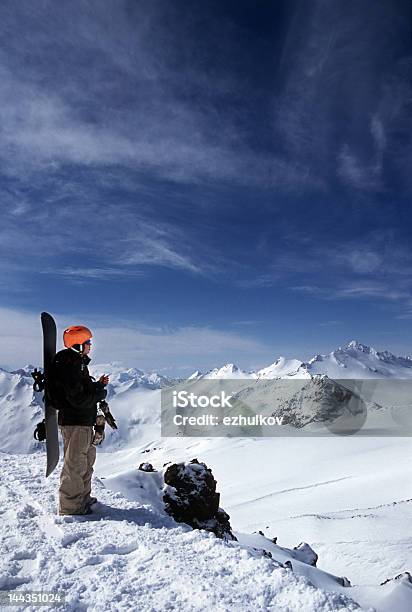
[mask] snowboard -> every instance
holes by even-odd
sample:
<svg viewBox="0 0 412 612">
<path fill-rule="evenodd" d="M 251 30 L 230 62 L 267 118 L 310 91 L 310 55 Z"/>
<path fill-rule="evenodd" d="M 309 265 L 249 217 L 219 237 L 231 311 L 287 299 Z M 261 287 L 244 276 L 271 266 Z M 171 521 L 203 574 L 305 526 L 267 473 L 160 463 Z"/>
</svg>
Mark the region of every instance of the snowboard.
<svg viewBox="0 0 412 612">
<path fill-rule="evenodd" d="M 49 379 L 51 372 L 52 363 L 56 353 L 56 339 L 57 333 L 56 324 L 52 316 L 46 312 L 41 312 L 41 322 L 43 334 L 43 357 L 44 379 L 44 396 L 46 439 L 46 451 L 47 455 L 46 478 L 50 475 L 57 466 L 59 459 L 58 420 L 58 411 L 53 407 L 51 398 L 48 391 L 49 387 Z"/>
</svg>

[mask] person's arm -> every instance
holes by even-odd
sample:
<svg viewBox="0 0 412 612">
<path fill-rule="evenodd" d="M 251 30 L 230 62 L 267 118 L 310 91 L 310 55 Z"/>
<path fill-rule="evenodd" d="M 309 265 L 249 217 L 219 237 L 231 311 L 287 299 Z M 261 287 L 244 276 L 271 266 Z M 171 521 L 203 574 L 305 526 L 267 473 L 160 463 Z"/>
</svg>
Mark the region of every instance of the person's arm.
<svg viewBox="0 0 412 612">
<path fill-rule="evenodd" d="M 102 381 L 94 382 L 89 378 L 82 375 L 81 368 L 76 364 L 67 364 L 64 369 L 60 378 L 63 385 L 66 399 L 73 408 L 81 411 L 95 406 L 100 401 L 106 398 L 107 393 Z"/>
</svg>

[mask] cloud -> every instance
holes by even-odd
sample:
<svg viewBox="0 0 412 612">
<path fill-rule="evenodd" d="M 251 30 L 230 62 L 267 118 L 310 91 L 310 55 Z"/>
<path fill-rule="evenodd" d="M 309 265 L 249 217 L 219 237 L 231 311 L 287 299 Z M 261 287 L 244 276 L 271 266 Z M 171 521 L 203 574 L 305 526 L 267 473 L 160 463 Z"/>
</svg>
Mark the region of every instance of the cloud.
<svg viewBox="0 0 412 612">
<path fill-rule="evenodd" d="M 376 163 L 371 166 L 365 166 L 350 149 L 347 143 L 343 143 L 341 151 L 337 154 L 338 167 L 337 172 L 342 181 L 355 188 L 370 191 L 379 190 L 381 186 L 380 176 L 381 164 Z"/>
<path fill-rule="evenodd" d="M 1 289 L 9 295 L 27 290 L 27 281 L 46 273 L 72 283 L 98 281 L 101 275 L 115 282 L 154 275 L 161 268 L 185 273 L 187 282 L 202 275 L 248 290 L 269 290 L 276 286 L 310 287 L 314 296 L 402 301 L 409 292 L 410 257 L 394 248 L 395 239 L 359 242 L 358 209 L 372 201 L 365 195 L 389 191 L 399 193 L 410 184 L 411 145 L 408 135 L 411 57 L 404 34 L 410 26 L 400 2 L 380 2 L 371 14 L 365 3 L 316 0 L 289 4 L 276 27 L 268 34 L 245 27 L 235 4 L 229 17 L 207 3 L 190 12 L 179 2 L 107 0 L 103 11 L 99 1 L 59 3 L 4 0 L 0 8 L 0 160 L 2 164 L 0 244 Z M 270 238 L 257 259 L 253 232 L 282 226 L 287 218 L 315 240 L 297 246 L 293 239 L 282 242 L 282 252 Z M 353 239 L 332 238 L 343 216 L 354 219 Z M 307 210 L 314 206 L 313 216 L 295 214 L 295 201 Z M 245 226 L 248 234 L 241 247 L 234 246 Z M 349 187 L 351 199 L 340 198 Z"/>
<path fill-rule="evenodd" d="M 40 317 L 33 314 L 4 308 L 0 308 L 0 363 L 9 367 L 15 368 L 22 367 L 27 364 L 40 364 L 42 361 L 42 347 Z"/>
<path fill-rule="evenodd" d="M 352 239 L 333 243 L 325 241 L 323 244 L 315 239 L 306 240 L 302 251 L 299 241 L 289 253 L 284 253 L 277 257 L 273 268 L 278 277 L 279 286 L 286 286 L 292 291 L 307 294 L 322 300 L 368 300 L 377 305 L 390 304 L 392 309 L 398 311 L 394 315 L 403 317 L 404 312 L 408 312 L 412 298 L 412 255 L 408 245 L 404 244 L 397 233 L 389 230 L 378 232 L 371 232 L 362 236 L 362 241 Z"/>
<path fill-rule="evenodd" d="M 106 202 L 105 206 L 101 207 L 101 195 L 89 188 L 84 193 L 73 190 L 65 196 L 70 203 L 67 207 L 58 183 L 50 185 L 47 202 L 38 207 L 32 207 L 22 220 L 13 208 L 3 213 L 0 229 L 0 257 L 6 270 L 11 259 L 10 268 L 16 272 L 16 278 L 30 272 L 55 275 L 73 280 L 77 277 L 96 279 L 101 274 L 113 279 L 128 278 L 143 276 L 151 266 L 182 270 L 194 274 L 201 274 L 214 268 L 213 263 L 200 252 L 193 249 L 193 236 L 175 223 L 159 219 L 155 222 L 147 220 L 143 205 L 138 210 L 133 202 Z M 87 198 L 87 206 L 82 202 Z"/>
<path fill-rule="evenodd" d="M 388 175 L 395 167 L 402 181 L 391 187 L 397 192 L 401 189 L 410 189 L 410 180 L 405 167 L 406 158 L 411 162 L 410 140 L 397 137 L 406 129 L 407 104 L 411 94 L 410 71 L 410 22 L 407 3 L 386 1 L 374 6 L 371 13 L 369 3 L 343 3 L 339 0 L 316 0 L 309 3 L 299 3 L 290 20 L 284 43 L 280 65 L 280 73 L 284 80 L 284 88 L 277 94 L 274 106 L 275 130 L 294 159 L 306 163 L 309 173 L 323 180 L 328 190 L 339 184 L 361 193 L 372 193 L 389 189 Z"/>
<path fill-rule="evenodd" d="M 224 63 L 210 71 L 206 58 L 199 58 L 198 22 L 190 13 L 158 2 L 138 2 L 132 7 L 129 2 L 107 0 L 104 12 L 97 1 L 52 7 L 46 2 L 34 8 L 29 2 L 22 2 L 17 9 L 8 11 L 5 3 L 0 11 L 4 44 L 0 48 L 2 89 L 0 93 L 1 143 L 0 153 L 6 170 L 12 175 L 42 170 L 51 172 L 61 165 L 75 164 L 84 167 L 119 165 L 154 176 L 179 182 L 219 181 L 280 186 L 289 190 L 312 182 L 299 165 L 283 157 L 259 151 L 249 143 L 249 127 L 243 125 L 243 112 L 234 110 L 232 100 L 249 94 L 247 86 L 230 67 L 236 60 L 237 31 L 235 26 L 226 21 L 217 21 L 216 26 L 207 33 L 212 62 L 214 49 L 219 46 L 229 62 L 227 71 Z M 227 29 L 232 36 L 225 38 Z"/>
<path fill-rule="evenodd" d="M 84 282 L 88 280 L 92 280 L 106 282 L 109 280 L 139 278 L 144 277 L 144 272 L 141 270 L 113 268 L 104 268 L 102 267 L 90 268 L 66 267 L 64 268 L 53 268 L 42 270 L 41 273 L 44 274 L 65 277 L 72 280 L 80 282 Z"/>
<path fill-rule="evenodd" d="M 242 288 L 246 289 L 265 288 L 272 287 L 276 282 L 279 278 L 278 274 L 273 273 L 271 274 L 259 274 L 254 277 L 246 279 L 240 279 L 236 281 L 236 285 Z"/>
<path fill-rule="evenodd" d="M 338 168 L 337 166 L 337 172 L 341 179 L 350 186 L 363 190 L 370 191 L 381 191 L 383 186 L 382 175 L 383 165 L 386 142 L 385 130 L 382 119 L 376 114 L 371 117 L 370 126 L 370 130 L 373 140 L 375 152 L 365 164 L 351 149 L 346 141 L 337 155 Z"/>
<path fill-rule="evenodd" d="M 332 291 L 331 296 L 338 298 L 378 298 L 382 300 L 394 300 L 398 301 L 408 299 L 412 296 L 412 287 L 408 290 L 404 290 L 396 289 L 390 281 L 384 282 L 361 282 L 353 282 Z"/>
<path fill-rule="evenodd" d="M 318 325 L 321 327 L 334 327 L 342 324 L 343 322 L 339 320 L 327 320 L 329 321 L 320 322 Z"/>
<path fill-rule="evenodd" d="M 158 369 L 163 371 L 176 372 L 181 368 L 200 368 L 207 369 L 231 360 L 240 360 L 247 365 L 254 359 L 270 359 L 271 349 L 250 335 L 224 331 L 208 327 L 185 326 L 176 328 L 152 327 L 135 322 L 101 318 L 85 313 L 55 316 L 60 332 L 70 324 L 81 323 L 86 324 L 93 330 L 93 360 L 97 363 L 107 363 L 113 361 L 119 361 L 129 367 L 134 366 L 147 370 Z M 42 361 L 41 327 L 39 314 L 11 309 L 0 308 L 0 363 L 16 369 L 27 363 L 40 365 Z M 59 333 L 58 340 L 58 348 L 62 348 Z"/>
<path fill-rule="evenodd" d="M 201 7 L 194 13 L 172 3 L 140 1 L 133 2 L 106 0 L 104 12 L 97 0 L 60 4 L 20 2 L 17 7 L 7 0 L 0 7 L 0 74 L 2 81 L 0 96 L 1 139 L 0 152 L 4 170 L 14 176 L 40 171 L 49 172 L 70 164 L 88 168 L 116 166 L 183 183 L 227 181 L 297 192 L 307 189 L 326 192 L 338 180 L 360 191 L 374 191 L 384 186 L 385 151 L 390 148 L 392 163 L 403 165 L 410 151 L 396 139 L 397 126 L 404 126 L 410 90 L 407 78 L 407 46 L 402 47 L 401 3 L 381 2 L 371 15 L 366 5 L 353 3 L 348 7 L 337 0 L 291 4 L 281 24 L 280 59 L 271 54 L 269 46 L 261 57 L 262 70 L 270 71 L 262 94 L 274 110 L 274 117 L 264 116 L 257 122 L 255 107 L 263 97 L 255 85 L 256 66 L 245 51 L 244 32 L 235 20 L 214 13 L 211 7 Z M 263 127 L 270 147 L 257 146 L 252 134 Z M 248 41 L 253 51 L 254 39 Z"/>
<path fill-rule="evenodd" d="M 199 273 L 202 269 L 200 265 L 195 264 L 189 253 L 183 255 L 183 247 L 180 253 L 168 243 L 172 240 L 175 244 L 183 245 L 188 242 L 184 237 L 182 231 L 177 227 L 159 223 L 156 225 L 152 223 L 144 222 L 139 223 L 139 233 L 128 238 L 122 241 L 123 248 L 125 248 L 125 253 L 119 256 L 118 263 L 128 266 L 135 265 L 143 266 L 148 265 L 160 266 L 185 270 L 190 272 Z M 206 265 L 202 266 L 206 269 Z"/>
</svg>

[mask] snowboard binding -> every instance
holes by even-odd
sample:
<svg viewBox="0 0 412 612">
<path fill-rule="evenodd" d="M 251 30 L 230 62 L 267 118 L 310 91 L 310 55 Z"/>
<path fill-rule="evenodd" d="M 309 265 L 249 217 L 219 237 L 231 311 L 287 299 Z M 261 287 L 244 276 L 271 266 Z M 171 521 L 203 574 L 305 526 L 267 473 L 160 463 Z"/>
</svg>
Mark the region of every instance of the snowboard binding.
<svg viewBox="0 0 412 612">
<path fill-rule="evenodd" d="M 44 391 L 45 387 L 45 382 L 44 373 L 39 370 L 35 368 L 31 375 L 34 379 L 33 388 L 35 392 L 40 392 Z"/>
<path fill-rule="evenodd" d="M 45 419 L 42 419 L 44 420 L 38 423 L 34 432 L 33 437 L 38 441 L 43 442 L 46 438 L 46 430 Z"/>
</svg>

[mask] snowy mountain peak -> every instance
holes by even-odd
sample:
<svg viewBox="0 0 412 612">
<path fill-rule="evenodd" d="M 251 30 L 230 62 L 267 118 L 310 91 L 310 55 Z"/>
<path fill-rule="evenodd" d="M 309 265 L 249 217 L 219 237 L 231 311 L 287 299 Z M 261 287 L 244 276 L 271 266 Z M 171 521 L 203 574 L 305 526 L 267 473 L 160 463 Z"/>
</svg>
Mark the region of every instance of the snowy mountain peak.
<svg viewBox="0 0 412 612">
<path fill-rule="evenodd" d="M 18 374 L 25 377 L 31 377 L 31 373 L 35 370 L 35 366 L 31 364 L 27 364 L 22 368 L 17 369 L 10 372 L 12 374 Z"/>
<path fill-rule="evenodd" d="M 377 354 L 377 351 L 373 348 L 363 344 L 356 340 L 352 340 L 346 345 L 345 349 L 351 349 L 360 351 L 367 354 Z"/>
<path fill-rule="evenodd" d="M 134 367 L 128 368 L 119 362 L 113 362 L 106 364 L 92 364 L 89 368 L 92 375 L 97 379 L 103 373 L 110 375 L 110 383 L 116 386 L 121 385 L 146 386 L 152 388 L 160 388 L 171 384 L 171 380 L 167 377 L 157 373 L 158 372 L 150 372 L 148 373 Z"/>
<path fill-rule="evenodd" d="M 258 378 L 266 379 L 288 377 L 296 375 L 302 368 L 303 364 L 301 360 L 295 359 L 287 359 L 284 357 L 279 357 L 275 362 L 268 366 L 260 370 L 256 373 Z"/>
<path fill-rule="evenodd" d="M 206 374 L 204 378 L 209 379 L 228 378 L 226 379 L 235 378 L 253 378 L 257 376 L 255 374 L 251 374 L 241 370 L 239 367 L 232 363 L 228 363 L 223 366 L 219 368 L 215 368 Z"/>
<path fill-rule="evenodd" d="M 375 349 L 356 340 L 352 340 L 347 344 L 327 354 L 318 354 L 304 362 L 298 359 L 279 357 L 271 364 L 256 371 L 247 372 L 232 363 L 228 363 L 221 367 L 217 367 L 211 370 L 206 374 L 196 371 L 190 376 L 188 380 L 228 378 L 261 379 L 294 378 L 302 379 L 324 374 L 333 379 L 391 378 L 404 379 L 412 378 L 412 357 L 398 357 L 387 351 L 380 352 Z"/>
<path fill-rule="evenodd" d="M 226 363 L 221 369 L 222 373 L 223 372 L 233 373 L 239 371 L 239 367 L 232 363 Z"/>
<path fill-rule="evenodd" d="M 188 380 L 197 380 L 203 376 L 202 372 L 198 370 L 196 370 L 193 374 L 188 377 Z"/>
</svg>

